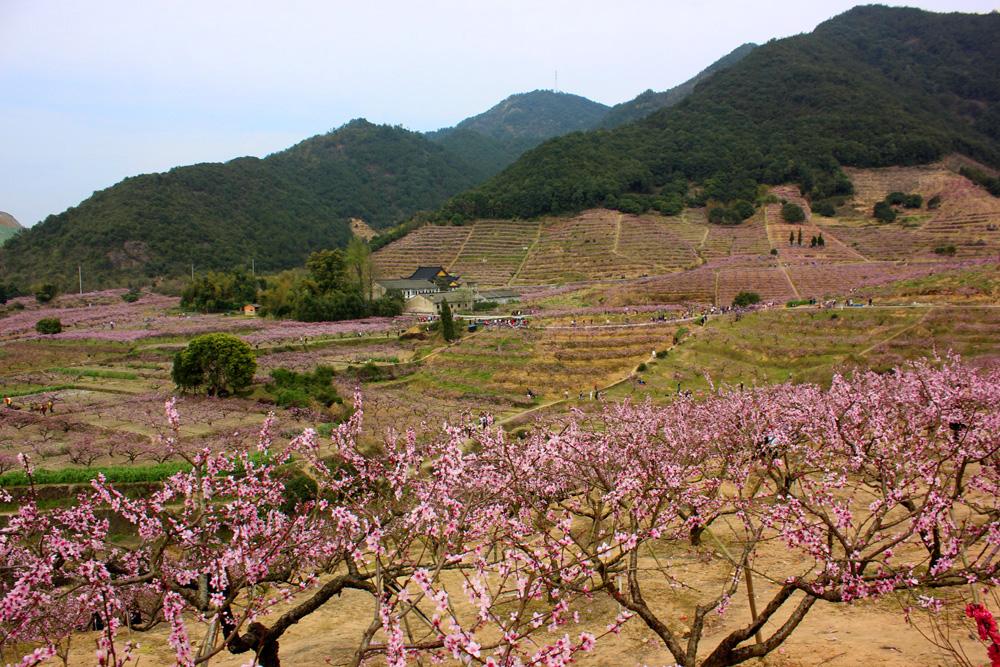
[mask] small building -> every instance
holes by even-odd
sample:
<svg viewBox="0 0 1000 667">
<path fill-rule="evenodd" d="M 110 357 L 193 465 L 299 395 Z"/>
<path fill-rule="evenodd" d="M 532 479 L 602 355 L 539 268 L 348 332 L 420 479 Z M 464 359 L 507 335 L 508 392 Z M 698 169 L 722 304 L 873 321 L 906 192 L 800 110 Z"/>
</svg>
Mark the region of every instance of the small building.
<svg viewBox="0 0 1000 667">
<path fill-rule="evenodd" d="M 409 280 L 425 280 L 437 284 L 439 281 L 446 285 L 448 289 L 455 289 L 461 285 L 460 280 L 458 276 L 452 276 L 442 266 L 419 266 L 409 278 Z"/>
<path fill-rule="evenodd" d="M 383 279 L 374 281 L 373 294 L 374 298 L 381 298 L 390 290 L 399 290 L 403 295 L 404 300 L 408 300 L 420 294 L 431 294 L 441 292 L 440 287 L 432 281 L 420 279 Z"/>
<path fill-rule="evenodd" d="M 260 304 L 253 303 L 255 304 L 248 304 L 243 307 L 243 311 L 246 316 L 251 316 L 255 317 L 258 315 L 258 311 L 261 307 Z"/>
<path fill-rule="evenodd" d="M 453 313 L 462 312 L 473 312 L 473 298 L 470 291 L 464 295 L 460 291 L 452 293 L 439 293 L 418 295 L 406 301 L 405 306 L 405 312 L 440 315 L 442 302 L 447 300 Z"/>
</svg>

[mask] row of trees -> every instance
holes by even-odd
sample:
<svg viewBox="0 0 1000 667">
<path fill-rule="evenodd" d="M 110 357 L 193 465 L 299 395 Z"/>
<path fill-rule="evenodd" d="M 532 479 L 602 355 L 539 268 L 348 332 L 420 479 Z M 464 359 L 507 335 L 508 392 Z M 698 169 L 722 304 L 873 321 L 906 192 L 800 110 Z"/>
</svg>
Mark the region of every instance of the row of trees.
<svg viewBox="0 0 1000 667">
<path fill-rule="evenodd" d="M 369 247 L 363 239 L 354 236 L 344 253 L 338 249 L 313 252 L 306 261 L 307 277 L 291 272 L 285 272 L 269 280 L 259 299 L 267 316 L 288 317 L 301 321 L 334 321 L 372 316 L 389 317 L 401 314 L 404 306 L 401 292 L 374 298 L 375 271 Z"/>
<path fill-rule="evenodd" d="M 379 654 L 396 667 L 422 657 L 470 664 L 566 666 L 627 623 L 644 623 L 682 667 L 736 665 L 779 649 L 815 606 L 902 595 L 905 607 L 938 608 L 946 603 L 935 591 L 996 581 L 1000 510 L 1000 371 L 977 371 L 951 359 L 834 379 L 830 388 L 787 384 L 749 389 L 718 388 L 701 403 L 680 396 L 672 406 L 608 404 L 602 415 L 537 429 L 524 440 L 509 440 L 500 428 L 448 428 L 441 441 L 389 434 L 378 449 L 361 448 L 361 409 L 323 445 L 310 429 L 284 447 L 274 443 L 268 425 L 247 449 L 182 453 L 193 466 L 147 497 L 133 498 L 100 478 L 75 506 L 43 512 L 32 502 L 23 503 L 2 530 L 0 545 L 0 642 L 6 647 L 37 647 L 21 664 L 30 666 L 59 653 L 96 612 L 107 622 L 97 637 L 95 664 L 121 665 L 136 655 L 119 622 L 124 613 L 142 614 L 133 632 L 166 623 L 178 665 L 205 665 L 222 651 L 250 654 L 261 667 L 279 665 L 279 642 L 305 617 L 352 589 L 371 598 L 371 619 L 346 662 L 356 666 Z M 602 597 L 622 609 L 615 619 L 589 620 L 585 611 Z M 111 535 L 103 507 L 132 527 L 141 540 Z M 182 418 L 170 402 L 163 447 L 176 443 Z M 704 558 L 695 586 L 683 553 Z M 684 596 L 653 594 L 664 580 Z M 706 633 L 711 618 L 721 614 L 730 622 Z M 729 609 L 746 594 L 749 612 Z M 782 558 L 766 558 L 763 549 L 781 548 Z"/>
<path fill-rule="evenodd" d="M 181 305 L 206 310 L 230 310 L 251 303 L 260 302 L 264 316 L 287 317 L 306 322 L 356 319 L 372 316 L 394 316 L 402 313 L 403 303 L 401 293 L 374 300 L 375 271 L 369 246 L 362 238 L 354 236 L 343 253 L 340 249 L 315 251 L 306 260 L 307 276 L 299 272 L 287 271 L 275 276 L 257 278 L 243 267 L 238 267 L 227 273 L 212 272 L 191 281 L 183 291 Z"/>
</svg>

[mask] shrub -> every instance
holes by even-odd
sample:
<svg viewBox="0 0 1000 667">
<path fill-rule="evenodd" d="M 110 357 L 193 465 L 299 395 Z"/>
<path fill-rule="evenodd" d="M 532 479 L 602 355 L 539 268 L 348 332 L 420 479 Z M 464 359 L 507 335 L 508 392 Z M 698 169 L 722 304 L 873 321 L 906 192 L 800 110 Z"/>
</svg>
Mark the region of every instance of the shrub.
<svg viewBox="0 0 1000 667">
<path fill-rule="evenodd" d="M 55 297 L 58 291 L 56 285 L 52 283 L 43 283 L 34 287 L 34 295 L 37 302 L 44 303 L 51 301 L 51 299 Z"/>
<path fill-rule="evenodd" d="M 836 214 L 836 209 L 833 203 L 829 201 L 823 201 L 812 204 L 811 208 L 812 212 L 825 217 L 834 217 Z"/>
<path fill-rule="evenodd" d="M 953 256 L 957 253 L 956 245 L 950 244 L 946 246 L 940 246 L 934 249 L 934 252 L 939 255 L 948 256 Z"/>
<path fill-rule="evenodd" d="M 479 312 L 492 311 L 498 307 L 498 302 L 492 301 L 480 301 L 474 303 L 473 308 L 473 312 Z"/>
<path fill-rule="evenodd" d="M 36 331 L 41 334 L 56 334 L 61 333 L 62 329 L 61 321 L 57 318 L 43 318 L 36 323 L 35 328 Z"/>
<path fill-rule="evenodd" d="M 873 210 L 874 215 L 881 223 L 891 223 L 895 221 L 897 216 L 895 209 L 886 201 L 881 201 L 876 203 Z"/>
<path fill-rule="evenodd" d="M 745 307 L 760 302 L 761 298 L 758 293 L 750 291 L 740 291 L 735 297 L 732 304 L 734 308 Z"/>
<path fill-rule="evenodd" d="M 798 205 L 791 203 L 787 203 L 781 206 L 781 215 L 784 220 L 789 223 L 799 223 L 805 221 L 806 218 L 804 210 Z"/>
<path fill-rule="evenodd" d="M 138 288 L 132 288 L 126 293 L 121 296 L 122 300 L 128 303 L 133 303 L 139 300 L 142 291 Z"/>
<path fill-rule="evenodd" d="M 884 201 L 891 205 L 904 205 L 907 200 L 907 196 L 904 192 L 896 191 L 891 193 L 886 197 Z"/>
<path fill-rule="evenodd" d="M 773 248 L 770 250 L 770 254 L 776 256 L 778 255 L 778 251 L 777 248 Z"/>
<path fill-rule="evenodd" d="M 330 366 L 316 366 L 316 371 L 299 373 L 283 368 L 274 369 L 271 373 L 274 382 L 266 387 L 267 392 L 275 394 L 277 405 L 291 407 L 307 407 L 314 402 L 318 403 L 325 407 L 329 407 L 335 403 L 342 404 L 343 400 L 331 383 L 334 372 Z"/>
</svg>

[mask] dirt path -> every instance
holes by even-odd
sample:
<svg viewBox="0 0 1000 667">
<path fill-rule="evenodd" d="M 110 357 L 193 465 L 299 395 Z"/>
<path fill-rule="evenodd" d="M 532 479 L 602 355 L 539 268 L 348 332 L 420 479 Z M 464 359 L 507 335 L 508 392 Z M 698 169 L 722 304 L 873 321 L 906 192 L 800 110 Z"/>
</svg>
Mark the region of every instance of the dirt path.
<svg viewBox="0 0 1000 667">
<path fill-rule="evenodd" d="M 465 248 L 469 240 L 472 236 L 478 223 L 477 221 L 470 229 L 466 237 L 463 241 L 461 246 L 460 246 L 453 259 L 448 265 L 448 270 L 450 270 L 450 267 L 457 263 L 458 260 Z"/>
<path fill-rule="evenodd" d="M 506 284 L 508 286 L 513 285 L 515 280 L 517 279 L 539 241 L 541 236 L 542 227 L 542 223 L 539 221 L 535 239 L 532 242 L 518 266 Z"/>
<path fill-rule="evenodd" d="M 915 323 L 887 337 L 857 354 L 860 356 L 864 356 L 879 346 L 888 342 L 911 330 L 924 322 L 927 318 L 935 309 L 935 307 L 929 307 L 926 313 Z"/>
<path fill-rule="evenodd" d="M 864 262 L 869 263 L 873 261 L 853 248 L 848 246 L 829 232 L 829 228 L 824 229 L 818 225 L 815 225 L 823 232 L 825 232 L 824 240 L 828 243 L 832 240 L 834 244 L 838 245 L 850 254 L 855 256 Z"/>
<path fill-rule="evenodd" d="M 776 256 L 778 267 L 785 277 L 789 285 L 797 299 L 802 299 L 801 294 L 792 280 L 783 261 L 780 259 L 780 255 Z M 772 232 L 767 213 L 766 205 L 763 209 L 765 228 L 765 232 L 772 248 L 778 248 L 772 237 Z"/>
</svg>

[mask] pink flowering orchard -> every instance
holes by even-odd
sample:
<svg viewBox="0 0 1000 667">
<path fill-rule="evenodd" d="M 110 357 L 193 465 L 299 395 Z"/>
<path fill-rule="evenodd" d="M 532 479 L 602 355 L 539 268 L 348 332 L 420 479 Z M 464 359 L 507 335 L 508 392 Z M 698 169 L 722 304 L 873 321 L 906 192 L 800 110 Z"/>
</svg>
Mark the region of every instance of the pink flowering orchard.
<svg viewBox="0 0 1000 667">
<path fill-rule="evenodd" d="M 52 659 L 98 613 L 103 621 L 90 662 L 119 666 L 135 659 L 135 646 L 126 641 L 122 623 L 138 612 L 133 631 L 166 624 L 178 666 L 206 664 L 223 651 L 246 655 L 247 664 L 280 665 L 280 639 L 295 633 L 296 622 L 337 602 L 345 588 L 371 596 L 371 622 L 359 635 L 350 664 L 449 664 L 566 666 L 632 622 L 647 625 L 682 667 L 733 666 L 778 649 L 816 605 L 903 595 L 911 606 L 934 608 L 944 604 L 936 590 L 993 585 L 1000 546 L 1000 371 L 975 370 L 950 357 L 886 372 L 836 377 L 829 389 L 791 384 L 748 389 L 722 387 L 700 402 L 682 398 L 669 406 L 607 404 L 599 417 L 579 415 L 515 441 L 498 428 L 448 428 L 440 442 L 424 443 L 412 433 L 388 433 L 378 451 L 360 449 L 362 410 L 322 442 L 310 429 L 283 447 L 272 441 L 268 423 L 252 448 L 176 452 L 193 466 L 148 497 L 134 500 L 100 478 L 74 507 L 44 512 L 28 501 L 0 532 L 0 642 L 26 666 Z M 701 548 L 721 575 L 717 587 L 691 587 L 674 555 Z M 754 586 L 761 592 L 746 618 L 734 617 L 723 633 L 706 636 L 705 629 Z M 621 609 L 595 630 L 580 614 L 602 597 Z M 141 541 L 114 542 L 106 510 L 130 524 Z M 169 401 L 165 447 L 176 441 L 182 417 Z M 662 599 L 663 582 L 687 592 L 684 605 Z M 785 559 L 763 559 L 760 550 L 774 541 L 784 545 Z M 291 493 L 291 477 L 309 479 L 308 493 Z"/>
</svg>

